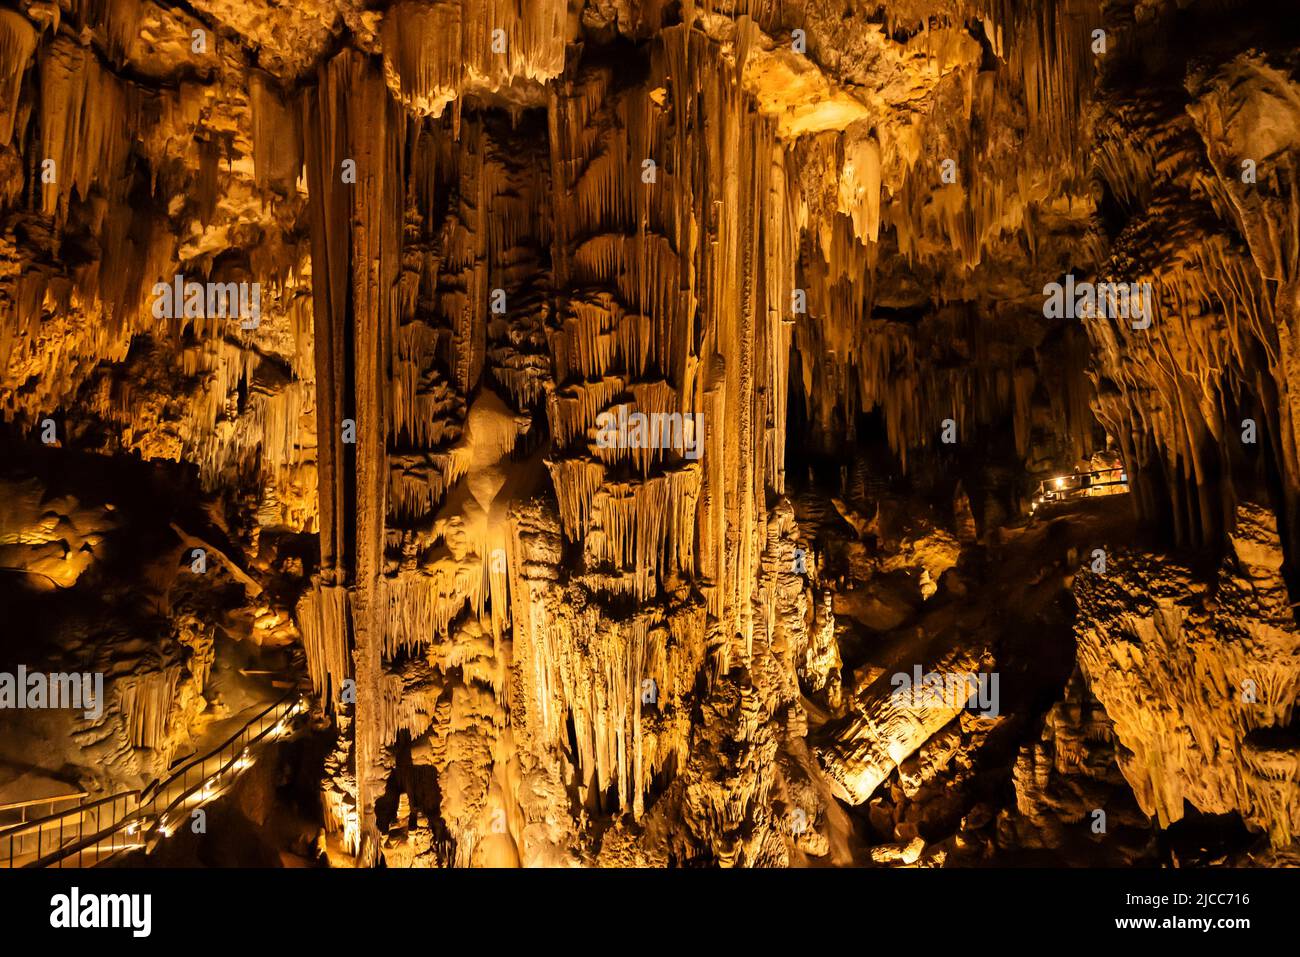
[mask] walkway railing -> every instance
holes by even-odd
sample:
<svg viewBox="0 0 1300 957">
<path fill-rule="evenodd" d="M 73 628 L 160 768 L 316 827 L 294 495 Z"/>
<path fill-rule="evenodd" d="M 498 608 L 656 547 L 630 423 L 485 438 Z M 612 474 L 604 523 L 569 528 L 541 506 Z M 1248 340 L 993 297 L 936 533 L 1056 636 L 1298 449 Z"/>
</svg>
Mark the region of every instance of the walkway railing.
<svg viewBox="0 0 1300 957">
<path fill-rule="evenodd" d="M 1041 481 L 1033 498 L 1031 510 L 1081 498 L 1126 493 L 1129 489 L 1126 469 L 1122 466 L 1072 473 Z"/>
<path fill-rule="evenodd" d="M 140 791 L 129 791 L 119 793 L 27 823 L 13 826 L 0 833 L 0 866 L 15 867 L 30 866 L 70 845 L 83 841 L 87 836 L 113 832 L 138 810 Z"/>
<path fill-rule="evenodd" d="M 45 817 L 0 829 L 0 867 L 36 867 L 95 866 L 126 850 L 146 848 L 179 829 L 178 810 L 205 803 L 221 794 L 239 774 L 253 763 L 255 749 L 267 741 L 290 735 L 293 719 L 306 710 L 306 703 L 297 692 L 290 692 L 244 724 L 237 732 L 219 746 L 196 758 L 143 789 L 122 792 Z"/>
<path fill-rule="evenodd" d="M 19 824 L 27 823 L 29 814 L 35 819 L 54 814 L 59 804 L 78 804 L 90 795 L 85 790 L 15 802 L 0 804 L 0 830 Z M 44 815 L 33 813 L 38 809 L 48 807 L 48 812 Z"/>
<path fill-rule="evenodd" d="M 252 719 L 224 743 L 201 757 L 193 759 L 176 771 L 163 783 L 152 785 L 146 790 L 144 799 L 154 811 L 162 837 L 169 837 L 181 823 L 173 817 L 176 810 L 192 804 L 202 804 L 218 796 L 230 782 L 254 763 L 253 751 L 264 742 L 288 736 L 293 718 L 305 711 L 305 705 L 295 691 Z M 158 806 L 163 806 L 161 813 L 155 811 Z M 170 797 L 170 802 L 162 805 Z"/>
</svg>

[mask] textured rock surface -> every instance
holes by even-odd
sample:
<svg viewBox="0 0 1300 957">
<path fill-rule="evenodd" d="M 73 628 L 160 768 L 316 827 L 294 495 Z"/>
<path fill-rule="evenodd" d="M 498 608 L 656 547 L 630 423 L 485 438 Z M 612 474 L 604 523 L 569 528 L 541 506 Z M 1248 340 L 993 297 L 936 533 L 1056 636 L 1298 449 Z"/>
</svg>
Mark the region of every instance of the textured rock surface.
<svg viewBox="0 0 1300 957">
<path fill-rule="evenodd" d="M 1297 760 L 1300 756 L 1292 724 L 1300 681 L 1300 643 L 1279 569 L 1282 553 L 1271 513 L 1244 507 L 1237 515 L 1230 554 L 1216 576 L 1208 578 L 1165 557 L 1117 555 L 1104 576 L 1081 575 L 1074 585 L 1080 604 L 1079 665 L 1114 725 L 1115 735 L 1125 748 L 1118 761 L 1144 811 L 1166 825 L 1183 817 L 1185 801 L 1211 815 L 1238 812 L 1243 819 L 1268 830 L 1277 844 L 1290 844 L 1297 829 Z"/>
</svg>

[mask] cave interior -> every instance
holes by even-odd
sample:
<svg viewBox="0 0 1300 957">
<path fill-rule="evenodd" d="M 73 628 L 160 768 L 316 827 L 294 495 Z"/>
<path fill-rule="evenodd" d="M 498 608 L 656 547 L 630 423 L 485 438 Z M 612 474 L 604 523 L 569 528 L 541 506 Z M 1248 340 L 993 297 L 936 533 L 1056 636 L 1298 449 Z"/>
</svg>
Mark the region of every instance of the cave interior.
<svg viewBox="0 0 1300 957">
<path fill-rule="evenodd" d="M 1259 0 L 192 0 L 0 0 L 0 867 L 61 861 L 122 866 L 646 867 L 1276 866 L 1300 864 L 1300 330 L 1300 23 Z"/>
</svg>

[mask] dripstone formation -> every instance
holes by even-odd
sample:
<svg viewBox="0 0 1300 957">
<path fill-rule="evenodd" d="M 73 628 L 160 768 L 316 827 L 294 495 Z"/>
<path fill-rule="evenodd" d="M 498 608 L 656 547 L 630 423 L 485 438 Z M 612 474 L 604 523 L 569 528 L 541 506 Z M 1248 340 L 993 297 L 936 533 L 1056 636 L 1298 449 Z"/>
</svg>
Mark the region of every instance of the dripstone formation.
<svg viewBox="0 0 1300 957">
<path fill-rule="evenodd" d="M 297 839 L 263 836 L 278 858 L 363 866 L 703 866 L 1286 863 L 1300 859 L 1300 577 L 1300 78 L 1300 37 L 1266 2 L 1146 0 L 643 0 L 237 0 L 2 0 L 0 41 L 0 598 L 15 609 L 0 666 L 97 669 L 107 681 L 103 715 L 0 713 L 0 804 L 30 785 L 19 764 L 97 796 L 144 784 L 220 737 L 245 710 L 299 686 L 313 700 L 312 746 L 270 758 L 298 768 Z M 284 794 L 242 801 L 261 824 Z"/>
</svg>

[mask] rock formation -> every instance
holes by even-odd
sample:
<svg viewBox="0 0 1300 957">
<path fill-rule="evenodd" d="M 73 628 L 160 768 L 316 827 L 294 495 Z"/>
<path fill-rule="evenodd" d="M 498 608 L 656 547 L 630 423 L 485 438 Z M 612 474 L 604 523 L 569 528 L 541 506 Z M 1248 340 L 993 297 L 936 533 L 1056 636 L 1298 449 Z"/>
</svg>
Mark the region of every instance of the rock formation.
<svg viewBox="0 0 1300 957">
<path fill-rule="evenodd" d="M 1163 833 L 1190 814 L 1236 816 L 1258 849 L 1287 854 L 1300 833 L 1300 637 L 1295 620 L 1300 524 L 1300 364 L 1290 328 L 1300 310 L 1300 37 L 1251 0 L 892 0 L 879 4 L 786 0 L 296 0 L 197 0 L 176 9 L 148 0 L 2 0 L 0 26 L 0 592 L 20 613 L 3 664 L 97 669 L 109 678 L 105 714 L 58 724 L 59 745 L 30 763 L 96 793 L 141 785 L 213 739 L 231 716 L 300 685 L 315 701 L 321 819 L 292 854 L 359 866 L 940 866 L 1028 859 L 1081 864 L 1158 861 Z M 31 727 L 0 755 L 0 772 L 35 746 Z"/>
</svg>

